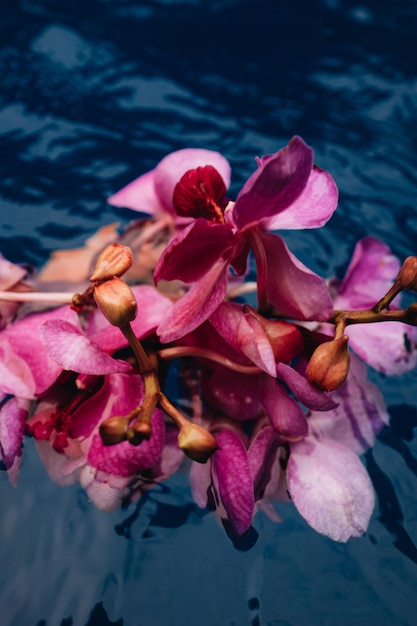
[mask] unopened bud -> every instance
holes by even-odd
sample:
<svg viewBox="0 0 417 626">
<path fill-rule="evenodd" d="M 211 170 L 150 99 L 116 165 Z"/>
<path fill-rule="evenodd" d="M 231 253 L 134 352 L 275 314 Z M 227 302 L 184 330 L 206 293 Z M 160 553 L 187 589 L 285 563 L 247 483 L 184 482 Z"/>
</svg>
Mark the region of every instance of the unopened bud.
<svg viewBox="0 0 417 626">
<path fill-rule="evenodd" d="M 126 440 L 129 421 L 126 417 L 116 416 L 107 419 L 101 423 L 99 430 L 102 441 L 105 446 L 109 446 L 114 445 Z"/>
<path fill-rule="evenodd" d="M 343 335 L 342 337 L 323 343 L 317 347 L 312 356 L 305 372 L 310 383 L 324 391 L 334 391 L 342 385 L 348 375 L 350 363 L 350 358 L 348 348 L 348 335 Z"/>
<path fill-rule="evenodd" d="M 99 309 L 111 324 L 118 327 L 122 327 L 134 320 L 137 314 L 137 303 L 132 290 L 124 281 L 117 277 L 98 284 L 94 289 L 94 299 Z"/>
<path fill-rule="evenodd" d="M 191 459 L 200 463 L 205 463 L 218 448 L 217 442 L 212 434 L 206 429 L 199 425 L 189 422 L 181 426 L 179 435 L 178 436 L 178 444 L 181 450 Z"/>
<path fill-rule="evenodd" d="M 417 291 L 417 256 L 411 256 L 406 258 L 403 264 L 397 277 L 397 281 L 401 287 L 401 288 L 410 290 Z"/>
<path fill-rule="evenodd" d="M 116 276 L 120 277 L 124 273 L 131 267 L 133 258 L 131 249 L 129 247 L 115 243 L 107 246 L 100 254 L 97 259 L 93 273 L 89 280 L 93 282 L 100 281 L 106 281 Z"/>
</svg>

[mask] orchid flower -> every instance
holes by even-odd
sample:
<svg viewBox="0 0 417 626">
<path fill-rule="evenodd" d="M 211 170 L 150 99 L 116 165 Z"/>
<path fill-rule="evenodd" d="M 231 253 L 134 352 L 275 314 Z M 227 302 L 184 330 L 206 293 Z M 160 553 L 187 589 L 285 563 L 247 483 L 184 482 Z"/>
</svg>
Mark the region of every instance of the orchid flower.
<svg viewBox="0 0 417 626">
<path fill-rule="evenodd" d="M 226 185 L 221 175 L 213 166 L 204 164 L 185 173 L 174 188 L 173 203 L 179 215 L 195 219 L 175 237 L 160 259 L 155 270 L 155 281 L 179 279 L 192 285 L 188 293 L 178 301 L 157 329 L 162 342 L 173 341 L 194 329 L 211 315 L 226 295 L 229 265 L 239 276 L 245 272 L 248 253 L 253 250 L 258 272 L 258 296 L 261 309 L 271 303 L 281 315 L 294 318 L 327 320 L 331 313 L 331 301 L 324 281 L 302 264 L 288 249 L 282 238 L 266 231 L 273 229 L 289 229 L 321 227 L 331 216 L 337 205 L 337 189 L 330 175 L 313 165 L 313 151 L 298 137 L 294 137 L 287 146 L 273 155 L 258 159 L 258 169 L 246 182 L 234 203 L 226 203 Z"/>
<path fill-rule="evenodd" d="M 176 469 L 183 456 L 179 450 L 170 444 L 171 461 L 167 460 L 168 450 L 162 460 L 165 441 L 165 426 L 162 412 L 156 408 L 152 417 L 152 436 L 136 447 L 126 441 L 112 446 L 104 446 L 99 433 L 100 424 L 109 417 L 128 413 L 140 404 L 144 393 L 143 381 L 139 375 L 116 373 L 105 376 L 97 390 L 81 398 L 81 403 L 74 402 L 74 396 L 69 405 L 60 407 L 53 404 L 44 403 L 28 422 L 28 427 L 37 441 L 39 450 L 49 474 L 58 484 L 70 484 L 79 480 L 96 507 L 102 510 L 115 510 L 127 497 L 132 498 L 134 492 L 146 488 L 146 481 L 151 486 L 157 479 Z M 53 444 L 58 436 L 61 447 Z"/>
</svg>

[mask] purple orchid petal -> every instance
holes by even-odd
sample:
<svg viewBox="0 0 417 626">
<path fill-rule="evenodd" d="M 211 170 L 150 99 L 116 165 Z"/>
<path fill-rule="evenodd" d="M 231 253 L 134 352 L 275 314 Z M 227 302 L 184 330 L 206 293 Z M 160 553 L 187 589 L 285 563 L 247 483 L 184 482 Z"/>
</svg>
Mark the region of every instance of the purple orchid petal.
<svg viewBox="0 0 417 626">
<path fill-rule="evenodd" d="M 71 438 L 89 437 L 101 421 L 111 417 L 127 415 L 134 409 L 141 405 L 144 397 L 144 389 L 142 377 L 136 374 L 116 374 L 118 373 L 105 376 L 103 384 L 99 390 L 85 401 L 80 407 L 75 410 L 71 417 L 70 428 Z"/>
<path fill-rule="evenodd" d="M 273 481 L 274 485 L 273 491 L 275 491 L 275 486 L 277 483 L 278 476 L 282 472 L 277 457 L 279 442 L 279 438 L 273 427 L 266 422 L 255 434 L 251 441 L 247 452 L 250 470 L 254 485 L 255 497 L 256 502 L 265 497 L 266 493 L 268 493 Z"/>
<path fill-rule="evenodd" d="M 315 388 L 299 373 L 287 364 L 279 363 L 277 366 L 277 376 L 285 382 L 301 403 L 312 410 L 325 411 L 335 408 L 337 404 L 330 395 Z"/>
<path fill-rule="evenodd" d="M 288 440 L 297 440 L 306 436 L 308 432 L 308 425 L 307 420 L 300 406 L 284 389 L 276 380 L 265 378 L 263 386 L 263 394 L 261 402 L 272 425 L 279 435 Z"/>
<path fill-rule="evenodd" d="M 25 422 L 28 414 L 29 402 L 12 398 L 3 404 L 0 410 L 0 459 L 6 468 L 8 472 L 10 480 L 15 487 L 17 485 L 18 475 L 21 462 L 23 440 L 25 429 Z"/>
<path fill-rule="evenodd" d="M 275 268 L 268 273 L 267 280 L 266 295 L 269 302 L 284 316 L 301 320 L 307 320 L 326 321 L 332 315 L 333 305 L 325 281 L 306 267 L 290 252 L 282 238 L 276 235 L 259 232 L 259 235 L 265 250 L 268 268 Z"/>
<path fill-rule="evenodd" d="M 131 326 L 138 339 L 142 339 L 153 333 L 172 306 L 172 301 L 161 293 L 154 287 L 146 285 L 141 285 L 132 287 L 138 306 L 139 313 L 135 319 L 131 322 Z M 118 327 L 112 326 L 101 313 L 96 308 L 88 321 L 87 331 L 87 335 L 90 340 L 99 345 L 105 352 L 112 352 L 128 345 L 127 341 L 123 334 Z"/>
<path fill-rule="evenodd" d="M 334 300 L 334 308 L 339 309 L 359 309 L 372 307 L 388 291 L 400 268 L 399 260 L 391 254 L 389 247 L 374 237 L 366 237 L 356 244 L 352 258 L 344 278 L 337 286 L 337 293 Z"/>
<path fill-rule="evenodd" d="M 168 280 L 178 279 L 188 283 L 192 283 L 204 276 L 231 245 L 233 237 L 232 231 L 226 226 L 222 224 L 213 224 L 200 217 L 178 234 L 168 246 L 160 258 L 155 269 L 154 278 L 156 285 L 161 279 Z"/>
<path fill-rule="evenodd" d="M 0 349 L 5 347 L 8 357 L 14 360 L 16 366 L 19 359 L 26 364 L 24 368 L 19 366 L 21 381 L 30 391 L 31 395 L 23 394 L 23 398 L 41 394 L 55 382 L 62 370 L 53 359 L 49 357 L 43 346 L 40 333 L 40 329 L 43 323 L 57 317 L 78 326 L 78 315 L 68 307 L 62 307 L 57 309 L 43 313 L 31 315 L 23 319 L 16 321 L 1 333 L 0 340 Z M 17 390 L 10 392 L 16 395 L 22 395 Z M 11 356 L 14 351 L 15 357 Z M 18 369 L 14 369 L 15 374 Z"/>
<path fill-rule="evenodd" d="M 89 464 L 101 471 L 115 476 L 128 477 L 153 466 L 161 455 L 163 450 L 164 442 L 164 419 L 162 411 L 156 409 L 153 413 L 151 418 L 152 430 L 152 434 L 149 440 L 145 440 L 136 447 L 127 441 L 111 446 L 104 446 L 98 433 L 94 435 L 90 445 L 87 459 Z"/>
<path fill-rule="evenodd" d="M 286 209 L 270 219 L 265 226 L 267 230 L 291 230 L 317 228 L 322 226 L 330 219 L 337 207 L 338 201 L 338 189 L 333 179 L 329 173 L 314 165 L 306 186 L 300 196 Z"/>
<path fill-rule="evenodd" d="M 223 302 L 214 312 L 210 318 L 210 322 L 221 336 L 225 339 L 230 346 L 239 352 L 242 352 L 250 361 L 269 374 L 275 377 L 276 373 L 276 368 L 273 350 L 265 332 L 260 324 L 253 315 L 243 313 L 241 305 L 230 302 Z"/>
<path fill-rule="evenodd" d="M 288 489 L 296 507 L 305 520 L 318 532 L 327 536 L 336 541 L 346 542 L 352 537 L 360 537 L 366 530 L 375 505 L 375 496 L 369 476 L 358 457 L 351 451 L 340 443 L 330 440 L 317 440 L 312 437 L 301 442 L 292 445 L 287 470 Z"/>
<path fill-rule="evenodd" d="M 203 149 L 183 149 L 171 153 L 161 160 L 157 167 L 136 179 L 111 197 L 108 203 L 118 206 L 122 206 L 153 214 L 157 214 L 165 211 L 174 215 L 173 196 L 174 188 L 185 172 L 201 166 L 212 165 L 222 177 L 227 188 L 230 183 L 231 172 L 229 163 L 219 152 Z"/>
<path fill-rule="evenodd" d="M 215 265 L 208 271 L 206 275 L 192 286 L 188 292 L 177 301 L 158 327 L 157 333 L 162 343 L 168 343 L 180 338 L 194 330 L 210 317 L 210 316 L 224 299 L 227 289 L 227 261 L 223 261 Z"/>
<path fill-rule="evenodd" d="M 238 229 L 253 222 L 258 222 L 272 217 L 286 209 L 301 195 L 307 184 L 313 165 L 313 151 L 301 138 L 296 136 L 283 148 L 273 155 L 260 159 L 258 169 L 247 181 L 238 195 L 233 211 L 233 218 Z"/>
<path fill-rule="evenodd" d="M 94 343 L 84 336 L 80 330 L 70 323 L 60 319 L 56 319 L 45 322 L 40 331 L 42 341 L 49 356 L 53 359 L 65 370 L 70 370 L 86 374 L 101 375 L 119 372 L 128 372 L 132 367 L 124 361 L 114 359 L 104 352 L 98 344 Z"/>
<path fill-rule="evenodd" d="M 212 456 L 212 474 L 218 494 L 226 512 L 228 521 L 236 534 L 241 535 L 250 528 L 254 509 L 254 488 L 247 453 L 239 436 L 232 431 L 224 429 L 214 435 L 220 448 Z"/>
<path fill-rule="evenodd" d="M 362 454 L 373 445 L 376 437 L 382 429 L 389 421 L 389 417 L 382 394 L 377 386 L 366 380 L 366 369 L 365 364 L 352 354 L 350 370 L 348 377 L 344 385 L 333 394 L 334 399 L 338 401 L 338 406 L 330 411 L 324 412 L 314 411 L 310 413 L 309 420 L 310 431 L 318 438 L 327 438 L 335 440 L 344 445 L 357 454 Z"/>
</svg>

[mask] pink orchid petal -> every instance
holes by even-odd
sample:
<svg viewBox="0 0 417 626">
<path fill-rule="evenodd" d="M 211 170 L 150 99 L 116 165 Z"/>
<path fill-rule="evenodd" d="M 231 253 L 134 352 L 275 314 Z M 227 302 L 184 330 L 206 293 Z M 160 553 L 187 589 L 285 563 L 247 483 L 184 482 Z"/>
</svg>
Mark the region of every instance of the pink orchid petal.
<svg viewBox="0 0 417 626">
<path fill-rule="evenodd" d="M 210 322 L 220 335 L 225 339 L 229 346 L 242 353 L 253 363 L 272 376 L 276 376 L 276 368 L 273 350 L 264 330 L 260 324 L 252 314 L 244 314 L 240 305 L 230 302 L 224 302 L 214 311 L 209 320 Z"/>
<path fill-rule="evenodd" d="M 241 228 L 248 224 L 270 218 L 286 209 L 300 196 L 307 184 L 313 165 L 313 151 L 301 138 L 296 136 L 290 141 L 288 145 L 274 154 L 259 160 L 259 168 L 247 181 L 238 195 L 233 211 L 233 218 L 237 227 Z"/>
<path fill-rule="evenodd" d="M 186 228 L 178 234 L 168 246 L 160 258 L 155 269 L 154 278 L 156 285 L 161 279 L 168 280 L 178 279 L 188 283 L 194 282 L 204 276 L 214 264 L 226 251 L 231 245 L 233 237 L 232 232 L 228 227 L 222 224 L 213 224 L 202 218 L 195 220 Z"/>
<path fill-rule="evenodd" d="M 141 405 L 144 397 L 144 389 L 142 377 L 136 374 L 120 374 L 116 373 L 105 376 L 103 383 L 99 390 L 90 397 L 78 408 L 74 412 L 71 417 L 70 429 L 71 437 L 76 438 L 84 437 L 85 438 L 90 436 L 95 428 L 98 428 L 100 422 L 110 417 L 127 415 L 134 409 Z"/>
<path fill-rule="evenodd" d="M 237 328 L 237 336 L 238 344 L 242 352 L 257 366 L 271 376 L 275 377 L 276 373 L 276 367 L 274 355 L 272 347 L 266 334 L 259 321 L 252 314 L 244 314 L 241 319 Z"/>
<path fill-rule="evenodd" d="M 399 260 L 391 254 L 389 247 L 374 237 L 366 237 L 356 244 L 352 258 L 344 278 L 337 286 L 337 293 L 334 300 L 334 308 L 339 309 L 359 309 L 372 307 L 388 291 L 400 268 Z"/>
<path fill-rule="evenodd" d="M 213 266 L 204 277 L 194 284 L 187 293 L 177 301 L 158 327 L 157 332 L 162 343 L 168 343 L 180 338 L 194 330 L 210 317 L 210 316 L 224 299 L 227 289 L 227 261 L 222 261 Z"/>
<path fill-rule="evenodd" d="M 212 474 L 217 488 L 218 494 L 227 514 L 227 519 L 235 533 L 241 535 L 250 528 L 254 509 L 254 487 L 247 454 L 240 438 L 234 432 L 225 429 L 215 434 L 219 448 L 212 457 Z"/>
<path fill-rule="evenodd" d="M 114 359 L 104 352 L 101 347 L 84 336 L 80 330 L 70 323 L 59 319 L 55 319 L 47 322 L 43 325 L 40 332 L 42 340 L 48 355 L 58 363 L 64 370 L 70 370 L 86 374 L 101 375 L 119 372 L 128 372 L 132 367 L 124 361 Z"/>
<path fill-rule="evenodd" d="M 282 238 L 276 235 L 259 232 L 259 235 L 264 246 L 267 258 L 268 268 L 274 268 L 268 273 L 267 282 L 267 300 L 284 316 L 301 320 L 307 320 L 326 321 L 332 315 L 333 305 L 325 281 L 299 261 L 289 250 Z"/>
<path fill-rule="evenodd" d="M 51 319 L 58 318 L 79 326 L 78 315 L 67 306 L 42 313 L 31 315 L 23 319 L 16 321 L 0 334 L 0 346 L 7 344 L 17 357 L 25 362 L 30 371 L 30 375 L 22 369 L 22 381 L 32 390 L 33 380 L 34 384 L 33 394 L 40 395 L 56 381 L 62 369 L 45 351 L 41 338 L 40 329 L 43 323 Z M 25 394 L 24 397 L 33 397 L 33 395 L 29 396 Z"/>
<path fill-rule="evenodd" d="M 9 477 L 13 485 L 17 485 L 19 469 L 21 463 L 23 439 L 25 430 L 25 424 L 28 413 L 29 402 L 12 398 L 4 403 L 0 409 L 0 460 L 8 471 Z"/>
<path fill-rule="evenodd" d="M 336 541 L 346 542 L 352 537 L 360 537 L 366 530 L 375 505 L 375 496 L 369 476 L 358 457 L 351 451 L 340 443 L 330 440 L 317 440 L 312 437 L 301 442 L 292 445 L 287 470 L 288 489 L 295 505 L 308 524 L 318 532 Z"/>
<path fill-rule="evenodd" d="M 132 287 L 138 306 L 138 314 L 131 324 L 133 330 L 138 339 L 142 339 L 153 333 L 172 306 L 172 301 L 161 293 L 154 287 L 146 285 L 140 285 Z M 120 329 L 109 324 L 100 311 L 96 309 L 88 321 L 87 332 L 88 339 L 97 344 L 106 352 L 112 352 L 128 345 L 127 341 Z"/>
<path fill-rule="evenodd" d="M 130 208 L 152 214 L 158 214 L 164 211 L 175 215 L 172 198 L 175 186 L 187 170 L 211 164 L 221 175 L 227 188 L 230 183 L 231 172 L 229 163 L 219 152 L 203 149 L 183 149 L 169 154 L 153 169 L 133 181 L 109 198 L 109 204 Z"/>
<path fill-rule="evenodd" d="M 336 440 L 357 454 L 362 454 L 374 444 L 376 436 L 389 421 L 389 417 L 382 394 L 377 386 L 366 380 L 366 369 L 365 364 L 352 354 L 350 370 L 347 380 L 341 388 L 332 394 L 334 399 L 338 401 L 338 406 L 330 411 L 322 412 L 314 411 L 310 413 L 309 420 L 310 431 L 318 438 L 326 438 Z"/>
<path fill-rule="evenodd" d="M 149 440 L 145 440 L 136 447 L 127 441 L 111 446 L 104 446 L 98 433 L 93 436 L 88 453 L 88 463 L 92 466 L 103 472 L 116 476 L 127 477 L 132 476 L 136 473 L 153 466 L 162 454 L 164 443 L 164 419 L 162 411 L 156 409 L 153 413 L 151 418 L 152 430 L 152 434 Z"/>
<path fill-rule="evenodd" d="M 335 408 L 337 405 L 332 396 L 315 388 L 299 373 L 287 364 L 279 363 L 277 366 L 277 376 L 285 382 L 301 403 L 312 410 L 325 411 Z"/>
<path fill-rule="evenodd" d="M 291 230 L 317 228 L 322 226 L 330 219 L 337 207 L 338 201 L 338 189 L 333 179 L 329 173 L 315 166 L 314 166 L 309 177 L 306 187 L 301 194 L 289 207 L 267 221 L 265 225 L 267 230 Z"/>
<path fill-rule="evenodd" d="M 134 180 L 114 194 L 108 200 L 109 204 L 119 207 L 124 207 L 139 211 L 153 215 L 158 215 L 164 211 L 163 205 L 155 189 L 155 168 Z"/>
<path fill-rule="evenodd" d="M 267 415 L 273 427 L 281 436 L 290 440 L 296 440 L 306 436 L 308 432 L 308 425 L 307 420 L 300 406 L 284 389 L 276 380 L 265 378 L 263 388 L 264 393 L 261 401 Z"/>
</svg>

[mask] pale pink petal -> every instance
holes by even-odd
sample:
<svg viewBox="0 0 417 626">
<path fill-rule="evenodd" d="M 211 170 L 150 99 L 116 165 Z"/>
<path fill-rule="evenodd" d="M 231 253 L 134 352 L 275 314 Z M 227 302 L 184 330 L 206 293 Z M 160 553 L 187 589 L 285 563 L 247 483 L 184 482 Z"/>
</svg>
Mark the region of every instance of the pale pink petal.
<svg viewBox="0 0 417 626">
<path fill-rule="evenodd" d="M 210 317 L 210 316 L 224 299 L 227 289 L 227 261 L 222 261 L 213 266 L 202 279 L 192 285 L 189 291 L 177 301 L 165 317 L 157 329 L 157 333 L 163 343 L 168 343 L 180 338 L 194 330 Z"/>
<path fill-rule="evenodd" d="M 48 354 L 53 359 L 64 369 L 78 372 L 86 374 L 101 375 L 119 372 L 127 372 L 132 368 L 127 362 L 114 359 L 104 352 L 101 347 L 84 336 L 81 331 L 71 324 L 63 320 L 56 319 L 46 322 L 42 327 L 40 332 L 43 343 Z"/>
<path fill-rule="evenodd" d="M 334 283 L 336 290 L 333 306 L 337 309 L 354 309 L 371 308 L 389 290 L 400 268 L 399 260 L 391 254 L 390 248 L 374 237 L 369 236 L 361 240 L 356 244 L 352 258 L 343 280 Z"/>
<path fill-rule="evenodd" d="M 155 169 L 153 169 L 133 181 L 111 196 L 108 200 L 109 204 L 120 207 L 124 207 L 139 211 L 153 215 L 157 215 L 163 212 L 164 208 L 155 189 Z"/>
<path fill-rule="evenodd" d="M 317 228 L 323 226 L 331 217 L 336 209 L 338 202 L 338 189 L 333 179 L 329 173 L 315 166 L 314 166 L 309 177 L 306 187 L 298 198 L 286 209 L 267 221 L 263 226 L 268 230 L 291 230 Z"/>
<path fill-rule="evenodd" d="M 366 369 L 365 364 L 352 354 L 351 359 L 350 371 L 347 379 L 341 388 L 332 394 L 334 399 L 338 402 L 338 406 L 331 410 L 324 412 L 312 411 L 308 419 L 310 430 L 316 437 L 333 439 L 344 445 L 357 454 L 361 454 L 374 445 L 376 436 L 389 421 L 389 417 L 382 394 L 377 386 L 366 380 Z"/>
<path fill-rule="evenodd" d="M 5 394 L 10 394 L 21 398 L 34 399 L 36 394 L 36 383 L 31 369 L 25 359 L 16 354 L 13 347 L 5 338 L 0 338 L 0 390 Z"/>
<path fill-rule="evenodd" d="M 400 375 L 415 368 L 417 364 L 417 351 L 415 347 L 417 340 L 417 328 L 398 322 L 380 322 L 380 323 L 361 325 L 352 325 L 347 327 L 346 333 L 349 337 L 349 345 L 361 358 L 378 371 L 388 376 Z"/>
<path fill-rule="evenodd" d="M 375 505 L 375 496 L 369 476 L 357 455 L 338 442 L 327 439 L 318 440 L 311 437 L 301 442 L 292 445 L 287 470 L 288 487 L 292 500 L 302 516 L 316 531 L 327 536 L 336 541 L 346 542 L 352 537 L 359 537 L 366 531 Z"/>
<path fill-rule="evenodd" d="M 97 470 L 89 465 L 85 465 L 80 472 L 80 484 L 85 490 L 89 499 L 94 504 L 96 508 L 102 511 L 109 512 L 114 511 L 120 508 L 125 498 L 129 495 L 130 491 L 128 485 L 129 481 L 127 479 L 125 487 L 113 487 L 109 482 L 105 482 L 96 478 Z"/>
</svg>

